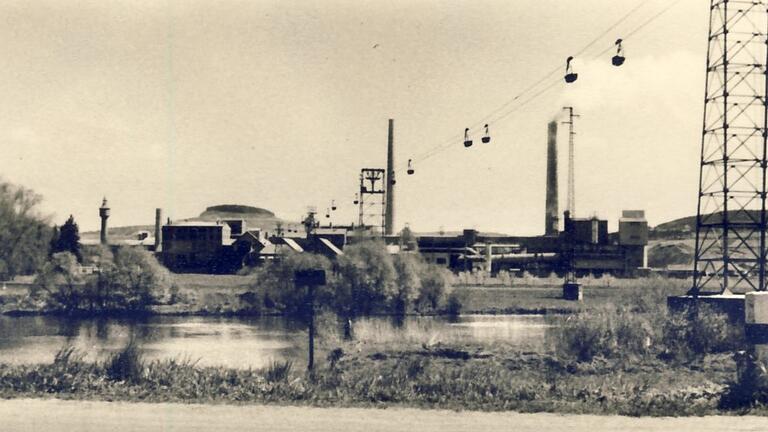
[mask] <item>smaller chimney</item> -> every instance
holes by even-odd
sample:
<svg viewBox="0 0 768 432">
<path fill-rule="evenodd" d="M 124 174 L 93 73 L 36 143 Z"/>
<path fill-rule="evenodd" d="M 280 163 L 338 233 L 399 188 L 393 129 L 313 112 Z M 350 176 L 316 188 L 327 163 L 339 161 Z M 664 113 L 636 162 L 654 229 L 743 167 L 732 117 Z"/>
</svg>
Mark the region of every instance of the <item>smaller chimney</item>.
<svg viewBox="0 0 768 432">
<path fill-rule="evenodd" d="M 110 215 L 110 209 L 107 204 L 107 200 L 104 196 L 103 200 L 102 205 L 99 209 L 99 213 L 101 220 L 100 242 L 103 246 L 108 244 L 108 227 L 107 220 Z"/>
<path fill-rule="evenodd" d="M 162 209 L 157 207 L 155 217 L 155 252 L 160 252 L 162 248 Z"/>
</svg>

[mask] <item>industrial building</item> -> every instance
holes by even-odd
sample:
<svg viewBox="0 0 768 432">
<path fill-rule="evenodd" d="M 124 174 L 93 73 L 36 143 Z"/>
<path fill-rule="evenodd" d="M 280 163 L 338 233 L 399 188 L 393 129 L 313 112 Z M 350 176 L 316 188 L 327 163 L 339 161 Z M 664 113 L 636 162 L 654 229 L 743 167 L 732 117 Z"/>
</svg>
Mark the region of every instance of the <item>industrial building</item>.
<svg viewBox="0 0 768 432">
<path fill-rule="evenodd" d="M 643 211 L 624 211 L 619 223 L 619 232 L 608 234 L 607 221 L 595 218 L 571 219 L 565 211 L 565 231 L 555 234 L 528 237 L 489 235 L 473 230 L 465 230 L 461 235 L 447 236 L 418 236 L 419 251 L 428 262 L 444 266 L 455 271 L 488 271 L 494 274 L 500 271 L 523 272 L 545 276 L 551 273 L 563 274 L 571 269 L 578 275 L 595 274 L 599 275 L 608 273 L 621 276 L 631 276 L 643 271 L 647 263 L 646 252 L 648 227 Z"/>
<path fill-rule="evenodd" d="M 626 276 L 636 275 L 647 266 L 648 225 L 643 210 L 627 210 L 620 216 L 617 233 L 609 233 L 607 219 L 574 217 L 575 191 L 573 176 L 573 109 L 568 107 L 569 138 L 568 202 L 562 218 L 562 231 L 558 212 L 557 121 L 548 123 L 544 234 L 539 236 L 488 235 L 470 228 L 457 235 L 416 236 L 416 247 L 426 261 L 458 272 L 483 270 L 494 274 L 500 271 L 524 272 L 539 275 L 572 273 L 576 275 L 607 273 Z M 281 232 L 271 236 L 258 229 L 248 229 L 245 219 L 225 219 L 214 221 L 189 221 L 161 223 L 162 211 L 156 210 L 154 239 L 147 232 L 137 243 L 155 251 L 163 263 L 172 271 L 183 272 L 229 273 L 238 271 L 245 265 L 257 265 L 290 252 L 309 252 L 322 254 L 332 258 L 340 256 L 348 243 L 376 237 L 384 240 L 391 253 L 398 253 L 402 248 L 402 240 L 394 232 L 395 199 L 394 138 L 394 121 L 388 121 L 387 169 L 365 168 L 361 171 L 359 192 L 354 203 L 359 205 L 358 226 L 321 227 L 315 217 L 316 211 L 312 208 L 304 221 L 305 233 Z M 108 243 L 107 222 L 110 211 L 105 199 L 99 211 L 102 219 L 101 242 Z"/>
<path fill-rule="evenodd" d="M 314 230 L 307 235 L 283 236 L 268 236 L 259 229 L 248 230 L 246 221 L 238 219 L 212 222 L 201 221 L 168 223 L 162 227 L 162 251 L 160 255 L 161 261 L 170 269 L 177 272 L 229 273 L 238 271 L 245 265 L 255 265 L 279 257 L 282 253 L 297 252 L 311 252 L 333 257 L 340 255 L 347 240 L 345 230 L 328 228 Z"/>
</svg>

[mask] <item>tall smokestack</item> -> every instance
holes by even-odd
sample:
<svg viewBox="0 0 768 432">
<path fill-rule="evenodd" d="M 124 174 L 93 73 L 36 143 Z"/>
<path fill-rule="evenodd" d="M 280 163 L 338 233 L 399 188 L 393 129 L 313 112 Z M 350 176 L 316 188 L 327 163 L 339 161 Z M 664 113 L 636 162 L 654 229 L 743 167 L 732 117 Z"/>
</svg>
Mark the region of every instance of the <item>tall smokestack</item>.
<svg viewBox="0 0 768 432">
<path fill-rule="evenodd" d="M 394 234 L 394 227 L 395 215 L 394 200 L 395 196 L 394 191 L 396 182 L 394 168 L 394 138 L 393 133 L 394 123 L 394 119 L 389 119 L 388 132 L 387 168 L 387 181 L 386 198 L 385 221 L 385 234 L 390 235 Z"/>
<path fill-rule="evenodd" d="M 157 207 L 155 218 L 155 252 L 160 252 L 162 247 L 162 209 Z"/>
<path fill-rule="evenodd" d="M 546 183 L 546 198 L 545 221 L 545 235 L 550 236 L 558 235 L 559 220 L 558 197 L 557 149 L 557 132 L 558 126 L 557 121 L 551 121 L 548 125 L 547 160 Z"/>
</svg>

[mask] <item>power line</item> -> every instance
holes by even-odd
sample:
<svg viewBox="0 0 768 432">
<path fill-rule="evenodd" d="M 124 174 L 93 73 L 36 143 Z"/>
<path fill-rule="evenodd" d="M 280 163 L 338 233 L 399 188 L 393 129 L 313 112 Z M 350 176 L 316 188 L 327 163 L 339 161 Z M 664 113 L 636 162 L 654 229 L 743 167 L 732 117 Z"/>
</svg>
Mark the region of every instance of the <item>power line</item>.
<svg viewBox="0 0 768 432">
<path fill-rule="evenodd" d="M 480 120 L 470 126 L 470 129 L 475 129 L 486 123 L 490 124 L 508 116 L 511 112 L 515 112 L 517 108 L 507 112 L 495 120 L 489 121 L 494 115 L 502 111 L 519 100 L 523 96 L 535 89 L 541 84 L 554 75 L 561 69 L 560 64 L 546 73 L 533 83 L 526 87 L 512 98 L 486 115 Z M 631 10 L 626 13 L 610 26 L 578 51 L 577 55 L 583 54 L 607 34 L 618 26 L 646 4 L 645 0 L 640 0 Z M 440 152 L 449 147 L 459 139 L 461 138 L 461 134 L 456 134 L 437 145 L 416 156 L 411 158 L 414 162 L 421 161 L 433 156 L 435 152 Z M 395 171 L 399 173 L 404 170 L 406 166 L 401 166 Z M 549 90 L 553 84 L 549 84 L 545 90 Z M 530 103 L 530 99 L 526 99 L 524 104 Z M 536 95 L 543 94 L 540 90 Z"/>
<path fill-rule="evenodd" d="M 551 89 L 561 81 L 559 77 L 548 85 L 538 91 L 531 97 L 526 99 L 518 105 L 507 111 L 497 118 L 493 119 L 494 115 L 518 101 L 524 95 L 536 88 L 559 71 L 562 66 L 557 66 L 545 74 L 535 82 L 524 89 L 514 97 L 487 115 L 481 120 L 473 124 L 469 129 L 475 129 L 484 124 L 495 124 L 509 116 Z M 577 52 L 576 56 L 583 54 L 614 29 L 645 5 L 645 1 L 641 0 L 629 11 Z M 457 134 L 421 154 L 410 159 L 414 162 L 418 162 L 426 160 L 440 153 L 454 144 L 463 135 Z M 683 0 L 676 0 L 622 37 L 626 39 L 637 33 L 659 18 Z M 594 57 L 597 58 L 614 48 L 613 44 Z M 404 166 L 396 170 L 397 173 L 404 171 Z"/>
<path fill-rule="evenodd" d="M 683 0 L 676 0 L 665 8 L 660 11 L 622 37 L 625 41 L 627 39 L 641 30 L 670 10 Z M 615 47 L 610 47 L 595 56 L 595 59 L 603 55 Z"/>
</svg>

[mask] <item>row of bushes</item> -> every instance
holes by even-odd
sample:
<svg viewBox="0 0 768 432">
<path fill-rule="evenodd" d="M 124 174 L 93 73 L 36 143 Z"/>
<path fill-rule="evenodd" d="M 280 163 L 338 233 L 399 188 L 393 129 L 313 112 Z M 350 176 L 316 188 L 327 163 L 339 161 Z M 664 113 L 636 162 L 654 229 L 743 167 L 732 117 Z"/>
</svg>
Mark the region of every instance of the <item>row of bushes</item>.
<svg viewBox="0 0 768 432">
<path fill-rule="evenodd" d="M 309 301 L 307 287 L 297 287 L 294 282 L 295 271 L 310 269 L 325 269 L 327 274 L 327 284 L 314 292 L 314 306 L 332 311 L 346 319 L 379 313 L 402 314 L 411 312 L 432 313 L 440 311 L 459 313 L 461 304 L 457 297 L 453 295 L 449 281 L 450 273 L 442 267 L 427 263 L 416 253 L 389 254 L 383 242 L 369 241 L 346 247 L 344 253 L 333 262 L 320 255 L 304 253 L 288 253 L 280 259 L 252 269 L 251 273 L 255 275 L 254 288 L 246 295 L 256 307 L 260 304 L 292 316 L 307 316 Z"/>
<path fill-rule="evenodd" d="M 70 252 L 55 253 L 40 269 L 30 293 L 30 297 L 39 309 L 71 313 L 133 312 L 147 310 L 151 305 L 170 300 L 175 291 L 171 276 L 167 269 L 161 265 L 151 253 L 141 248 L 127 247 L 118 248 L 114 254 L 108 247 L 99 247 L 93 259 L 99 270 L 93 274 L 82 274 L 76 257 Z"/>
<path fill-rule="evenodd" d="M 652 356 L 679 362 L 690 362 L 700 359 L 707 354 L 733 351 L 743 347 L 743 334 L 738 327 L 729 323 L 727 316 L 715 312 L 704 306 L 696 313 L 689 312 L 669 313 L 663 310 L 653 313 L 638 313 L 625 306 L 613 308 L 608 307 L 575 314 L 564 319 L 559 326 L 553 329 L 556 351 L 561 357 L 582 362 L 592 361 L 595 357 L 635 359 Z"/>
</svg>

